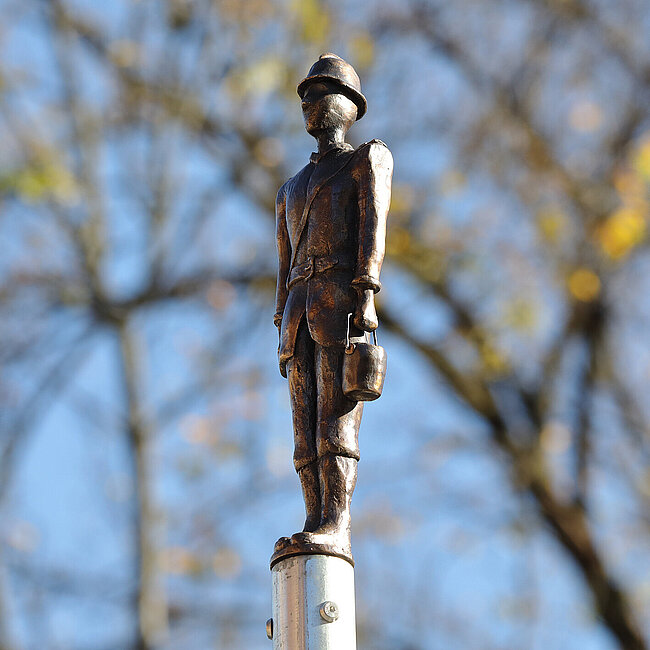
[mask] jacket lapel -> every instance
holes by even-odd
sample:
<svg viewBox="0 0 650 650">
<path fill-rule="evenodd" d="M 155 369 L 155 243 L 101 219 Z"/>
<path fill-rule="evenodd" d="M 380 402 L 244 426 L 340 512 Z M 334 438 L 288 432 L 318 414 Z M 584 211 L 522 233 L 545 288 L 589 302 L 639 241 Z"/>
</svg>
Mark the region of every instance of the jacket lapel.
<svg viewBox="0 0 650 650">
<path fill-rule="evenodd" d="M 309 180 L 312 174 L 314 166 L 313 164 L 307 164 L 294 178 L 289 191 L 291 199 L 291 205 L 287 215 L 287 222 L 292 248 L 297 247 L 297 236 L 299 236 L 299 228 L 302 218 L 306 201 Z"/>
</svg>

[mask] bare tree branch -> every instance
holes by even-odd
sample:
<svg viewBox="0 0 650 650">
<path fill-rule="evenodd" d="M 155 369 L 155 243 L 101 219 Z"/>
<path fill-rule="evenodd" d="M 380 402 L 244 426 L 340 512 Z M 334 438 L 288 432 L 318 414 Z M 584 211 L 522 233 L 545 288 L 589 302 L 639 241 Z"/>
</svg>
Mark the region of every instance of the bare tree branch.
<svg viewBox="0 0 650 650">
<path fill-rule="evenodd" d="M 419 341 L 383 312 L 381 318 L 383 324 L 410 344 L 424 356 L 448 383 L 459 398 L 471 408 L 489 425 L 493 441 L 507 456 L 511 463 L 513 480 L 531 496 L 539 512 L 557 539 L 577 565 L 591 591 L 597 611 L 623 648 L 633 650 L 642 650 L 647 647 L 626 597 L 618 583 L 608 572 L 593 539 L 589 524 L 582 505 L 566 503 L 554 493 L 544 459 L 538 446 L 522 447 L 514 442 L 513 436 L 491 399 L 489 385 L 470 383 L 456 371 L 451 363 L 432 346 Z"/>
<path fill-rule="evenodd" d="M 138 577 L 134 608 L 137 613 L 137 631 L 133 650 L 147 650 L 153 647 L 167 629 L 167 605 L 158 565 L 158 553 L 155 540 L 155 532 L 158 528 L 155 507 L 153 500 L 153 478 L 151 464 L 151 432 L 143 418 L 138 388 L 141 375 L 138 347 L 128 322 L 124 321 L 118 328 L 123 387 L 127 406 L 128 420 L 127 435 L 131 457 L 136 496 L 133 518 L 135 572 Z"/>
</svg>

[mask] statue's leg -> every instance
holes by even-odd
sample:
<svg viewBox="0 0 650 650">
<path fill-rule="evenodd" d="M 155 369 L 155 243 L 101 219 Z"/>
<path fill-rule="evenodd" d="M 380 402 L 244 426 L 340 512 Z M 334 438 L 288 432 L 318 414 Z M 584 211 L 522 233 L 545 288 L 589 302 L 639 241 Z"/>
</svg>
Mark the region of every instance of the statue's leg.
<svg viewBox="0 0 650 650">
<path fill-rule="evenodd" d="M 358 434 L 363 408 L 363 402 L 356 402 L 347 398 L 342 391 L 342 372 L 344 349 L 337 347 L 326 347 L 316 344 L 316 389 L 317 397 L 316 448 L 318 459 L 330 455 L 337 455 L 359 460 Z"/>
<path fill-rule="evenodd" d="M 294 436 L 294 465 L 298 473 L 302 489 L 306 512 L 305 531 L 314 530 L 320 522 L 321 510 L 320 490 L 315 439 L 316 417 L 315 356 L 314 343 L 309 334 L 306 322 L 304 319 L 299 327 L 296 342 L 294 355 L 287 364 L 289 386 L 293 418 Z"/>
<path fill-rule="evenodd" d="M 298 472 L 302 490 L 303 498 L 305 505 L 306 517 L 303 531 L 310 532 L 315 530 L 319 526 L 321 515 L 321 489 L 319 480 L 318 461 L 313 461 L 303 467 Z"/>
<path fill-rule="evenodd" d="M 335 552 L 346 555 L 350 555 L 350 503 L 356 482 L 358 453 L 358 431 L 364 404 L 349 400 L 342 392 L 342 374 L 343 348 L 322 347 L 316 343 L 316 379 L 317 401 L 316 443 L 319 460 L 319 477 L 322 507 L 320 524 L 313 532 L 294 535 L 298 542 L 328 546 Z"/>
<path fill-rule="evenodd" d="M 351 553 L 350 534 L 350 506 L 357 479 L 357 460 L 346 456 L 329 454 L 319 459 L 319 466 L 321 490 L 322 510 L 321 523 L 313 533 L 312 538 L 313 543 L 329 543 L 335 545 L 341 553 L 348 555 Z"/>
</svg>

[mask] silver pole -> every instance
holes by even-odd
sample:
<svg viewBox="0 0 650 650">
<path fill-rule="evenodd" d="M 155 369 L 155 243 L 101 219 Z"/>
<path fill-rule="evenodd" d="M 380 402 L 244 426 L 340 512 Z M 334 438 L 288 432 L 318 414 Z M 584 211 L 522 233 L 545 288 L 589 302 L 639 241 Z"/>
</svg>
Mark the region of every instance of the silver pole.
<svg viewBox="0 0 650 650">
<path fill-rule="evenodd" d="M 350 563 L 338 557 L 323 555 L 299 555 L 282 559 L 272 567 L 273 589 L 273 617 L 267 624 L 267 635 L 273 639 L 273 650 L 356 650 L 356 637 L 354 583 L 354 569 Z"/>
</svg>

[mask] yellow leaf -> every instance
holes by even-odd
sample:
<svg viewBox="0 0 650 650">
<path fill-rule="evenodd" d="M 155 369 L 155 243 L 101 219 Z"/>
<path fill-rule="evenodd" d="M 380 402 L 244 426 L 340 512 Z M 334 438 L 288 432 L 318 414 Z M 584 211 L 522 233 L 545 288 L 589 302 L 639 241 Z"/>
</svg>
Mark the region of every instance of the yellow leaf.
<svg viewBox="0 0 650 650">
<path fill-rule="evenodd" d="M 414 203 L 415 198 L 413 189 L 410 186 L 402 184 L 397 184 L 392 187 L 392 192 L 390 209 L 392 222 L 402 219 L 409 213 Z"/>
<path fill-rule="evenodd" d="M 574 271 L 570 276 L 568 280 L 568 288 L 573 297 L 580 301 L 587 302 L 594 300 L 599 295 L 601 288 L 601 282 L 597 275 L 592 271 L 586 268 L 581 268 Z"/>
<path fill-rule="evenodd" d="M 556 243 L 559 239 L 566 226 L 566 218 L 563 212 L 557 208 L 550 207 L 541 210 L 537 216 L 537 225 L 542 239 L 549 243 Z"/>
<path fill-rule="evenodd" d="M 646 231 L 646 223 L 643 213 L 637 209 L 629 207 L 623 207 L 612 214 L 600 229 L 598 235 L 603 250 L 611 259 L 618 259 L 627 255 L 630 250 L 644 239 Z"/>
<path fill-rule="evenodd" d="M 502 375 L 508 371 L 510 365 L 507 356 L 490 341 L 484 338 L 480 343 L 480 347 L 479 349 L 484 368 L 487 372 L 494 376 Z"/>
<path fill-rule="evenodd" d="M 298 23 L 302 38 L 307 42 L 314 43 L 320 45 L 325 43 L 329 39 L 331 20 L 330 13 L 320 0 L 294 0 L 292 7 L 298 19 Z"/>
<path fill-rule="evenodd" d="M 374 42 L 371 35 L 367 32 L 358 32 L 350 43 L 352 58 L 355 67 L 361 69 L 366 68 L 371 65 L 374 59 Z"/>
<path fill-rule="evenodd" d="M 387 250 L 390 255 L 398 256 L 404 254 L 409 250 L 410 244 L 410 233 L 404 228 L 400 227 L 396 227 L 389 230 L 387 244 Z"/>
<path fill-rule="evenodd" d="M 532 301 L 523 299 L 516 299 L 509 304 L 506 309 L 506 323 L 515 329 L 522 331 L 531 331 L 534 327 L 536 323 L 536 312 L 535 305 Z"/>
<path fill-rule="evenodd" d="M 283 85 L 287 70 L 285 63 L 278 57 L 267 56 L 256 62 L 238 71 L 228 78 L 228 82 L 233 91 L 238 94 L 267 93 L 275 90 Z"/>
<path fill-rule="evenodd" d="M 15 179 L 15 186 L 18 193 L 29 202 L 34 202 L 40 199 L 42 199 L 46 192 L 41 175 L 32 170 L 26 170 L 18 174 Z"/>
<path fill-rule="evenodd" d="M 13 184 L 17 193 L 29 203 L 52 198 L 63 204 L 70 204 L 78 198 L 79 190 L 75 178 L 69 170 L 59 161 L 52 157 L 45 157 L 43 160 L 17 173 L 13 178 Z"/>
<path fill-rule="evenodd" d="M 650 181 L 650 137 L 646 136 L 643 141 L 636 154 L 634 163 L 635 167 L 646 179 Z"/>
</svg>

